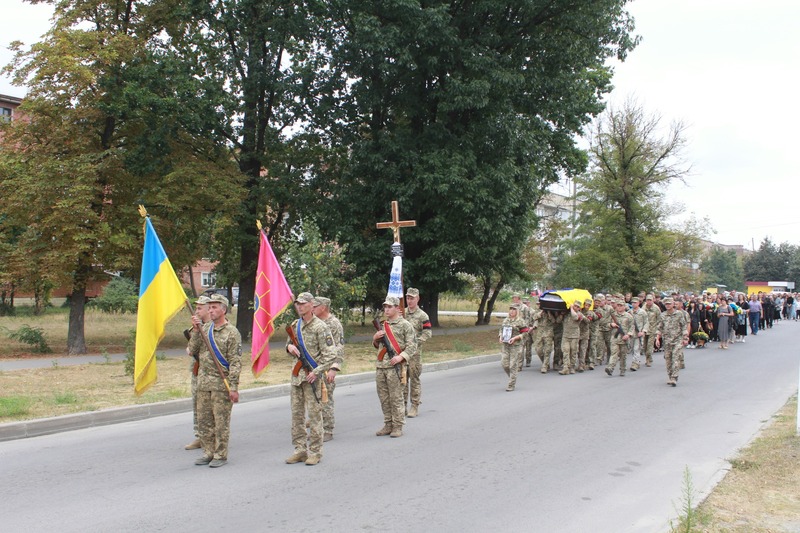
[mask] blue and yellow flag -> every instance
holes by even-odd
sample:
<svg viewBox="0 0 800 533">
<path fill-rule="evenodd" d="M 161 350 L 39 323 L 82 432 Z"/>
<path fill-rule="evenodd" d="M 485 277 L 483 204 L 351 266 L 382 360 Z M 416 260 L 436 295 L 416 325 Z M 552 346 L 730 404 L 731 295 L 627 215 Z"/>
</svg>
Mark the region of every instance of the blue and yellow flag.
<svg viewBox="0 0 800 533">
<path fill-rule="evenodd" d="M 164 337 L 166 325 L 186 302 L 186 295 L 149 219 L 145 217 L 144 230 L 144 245 L 137 318 L 135 354 L 134 386 L 136 395 L 140 395 L 156 381 L 157 375 L 155 353 L 158 342 Z"/>
</svg>

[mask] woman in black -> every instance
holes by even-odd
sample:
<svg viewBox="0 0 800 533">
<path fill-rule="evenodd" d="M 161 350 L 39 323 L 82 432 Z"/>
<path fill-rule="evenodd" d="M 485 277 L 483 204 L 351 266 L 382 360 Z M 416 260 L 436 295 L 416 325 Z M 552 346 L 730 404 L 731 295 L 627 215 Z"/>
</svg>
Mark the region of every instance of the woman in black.
<svg viewBox="0 0 800 533">
<path fill-rule="evenodd" d="M 740 314 L 736 314 L 736 341 L 744 343 L 747 335 L 747 315 L 750 307 L 743 293 L 739 293 L 737 305 L 744 311 Z"/>
</svg>

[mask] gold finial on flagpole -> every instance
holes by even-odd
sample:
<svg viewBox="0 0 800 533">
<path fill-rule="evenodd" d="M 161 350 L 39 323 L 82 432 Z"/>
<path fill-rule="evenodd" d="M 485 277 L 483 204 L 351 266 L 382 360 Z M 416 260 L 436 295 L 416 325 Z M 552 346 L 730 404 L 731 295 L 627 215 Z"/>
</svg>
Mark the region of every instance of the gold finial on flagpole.
<svg viewBox="0 0 800 533">
<path fill-rule="evenodd" d="M 140 204 L 138 207 L 139 214 L 143 217 L 147 217 L 148 215 L 148 214 L 144 206 Z"/>
<path fill-rule="evenodd" d="M 256 225 L 260 232 L 263 229 L 262 224 L 260 220 L 261 219 L 256 219 Z"/>
</svg>

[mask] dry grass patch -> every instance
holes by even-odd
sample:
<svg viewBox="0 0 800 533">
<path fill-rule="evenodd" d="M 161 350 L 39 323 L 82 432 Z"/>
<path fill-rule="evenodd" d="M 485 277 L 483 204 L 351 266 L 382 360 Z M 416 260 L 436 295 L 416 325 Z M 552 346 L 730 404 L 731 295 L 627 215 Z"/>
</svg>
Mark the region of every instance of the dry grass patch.
<svg viewBox="0 0 800 533">
<path fill-rule="evenodd" d="M 745 449 L 731 461 L 731 469 L 723 480 L 697 509 L 700 524 L 691 531 L 709 533 L 771 533 L 800 531 L 800 438 L 796 434 L 797 397 L 793 397 L 774 417 L 771 424 Z"/>
<path fill-rule="evenodd" d="M 189 397 L 191 384 L 190 367 L 191 361 L 187 356 L 157 360 L 158 381 L 140 397 L 134 396 L 132 379 L 124 373 L 124 363 L 93 364 L 72 366 L 56 365 L 49 368 L 7 371 L 0 374 L 0 423 L 39 418 Z M 468 357 L 473 355 L 498 352 L 496 330 L 483 330 L 454 335 L 434 335 L 424 348 L 423 362 L 433 362 Z M 240 389 L 246 389 L 288 382 L 293 361 L 284 351 L 272 352 L 271 363 L 258 379 L 254 377 L 248 366 L 242 371 Z M 374 370 L 376 351 L 369 341 L 347 344 L 343 374 L 351 374 Z"/>
</svg>

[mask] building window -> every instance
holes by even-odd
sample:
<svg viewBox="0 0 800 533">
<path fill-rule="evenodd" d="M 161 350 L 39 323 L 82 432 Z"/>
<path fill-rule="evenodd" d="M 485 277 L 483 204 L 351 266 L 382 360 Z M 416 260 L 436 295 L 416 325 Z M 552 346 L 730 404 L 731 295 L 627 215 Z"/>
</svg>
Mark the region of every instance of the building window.
<svg viewBox="0 0 800 533">
<path fill-rule="evenodd" d="M 201 286 L 206 287 L 214 287 L 216 282 L 216 275 L 211 272 L 201 272 Z"/>
<path fill-rule="evenodd" d="M 0 107 L 0 121 L 9 122 L 11 121 L 12 113 L 12 109 L 4 107 Z"/>
</svg>

